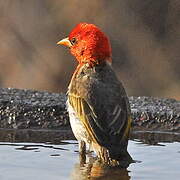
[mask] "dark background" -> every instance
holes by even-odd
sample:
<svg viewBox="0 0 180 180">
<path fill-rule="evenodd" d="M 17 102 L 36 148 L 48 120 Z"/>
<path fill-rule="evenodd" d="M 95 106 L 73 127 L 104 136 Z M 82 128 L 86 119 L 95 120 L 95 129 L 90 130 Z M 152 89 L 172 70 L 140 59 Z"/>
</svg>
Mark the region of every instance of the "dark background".
<svg viewBox="0 0 180 180">
<path fill-rule="evenodd" d="M 52 92 L 65 92 L 70 79 L 75 67 L 76 63 L 66 47 L 57 46 L 56 42 L 68 35 L 71 30 L 77 23 L 82 22 L 94 23 L 102 29 L 109 37 L 111 41 L 113 50 L 113 65 L 117 74 L 124 84 L 129 95 L 140 96 L 149 96 L 168 97 L 180 99 L 180 4 L 180 0 L 116 0 L 112 1 L 106 0 L 91 1 L 87 0 L 11 0 L 0 0 L 0 87 L 10 87 L 30 89 L 46 90 Z"/>
</svg>

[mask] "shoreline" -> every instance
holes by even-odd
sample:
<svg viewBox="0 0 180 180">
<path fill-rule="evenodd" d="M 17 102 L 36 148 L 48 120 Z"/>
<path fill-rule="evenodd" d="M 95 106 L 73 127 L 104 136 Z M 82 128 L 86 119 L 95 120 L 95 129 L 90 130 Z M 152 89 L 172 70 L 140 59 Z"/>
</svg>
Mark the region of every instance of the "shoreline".
<svg viewBox="0 0 180 180">
<path fill-rule="evenodd" d="M 68 114 L 66 108 L 66 95 L 62 93 L 51 93 L 44 91 L 27 90 L 10 88 L 0 88 L 0 128 L 9 129 L 50 129 L 59 130 L 63 128 L 69 128 L 69 119 Z M 180 132 L 180 101 L 173 99 L 164 98 L 146 97 L 129 97 L 129 103 L 130 101 L 132 120 L 133 118 L 132 128 L 133 130 L 144 131 L 155 131 Z"/>
</svg>

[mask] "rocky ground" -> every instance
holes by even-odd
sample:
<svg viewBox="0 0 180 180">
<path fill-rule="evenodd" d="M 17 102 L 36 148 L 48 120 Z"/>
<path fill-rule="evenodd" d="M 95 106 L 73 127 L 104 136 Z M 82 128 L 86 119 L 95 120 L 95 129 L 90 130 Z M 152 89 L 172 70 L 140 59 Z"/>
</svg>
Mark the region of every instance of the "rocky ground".
<svg viewBox="0 0 180 180">
<path fill-rule="evenodd" d="M 70 129 L 69 124 L 68 114 L 66 108 L 66 98 L 65 94 L 50 93 L 41 91 L 27 90 L 14 89 L 8 88 L 0 88 L 0 128 L 7 129 L 56 129 L 66 130 Z M 129 97 L 131 107 L 133 122 L 133 130 L 143 131 L 154 130 L 163 131 L 180 132 L 180 101 L 176 101 L 175 99 L 165 99 L 149 97 Z"/>
</svg>

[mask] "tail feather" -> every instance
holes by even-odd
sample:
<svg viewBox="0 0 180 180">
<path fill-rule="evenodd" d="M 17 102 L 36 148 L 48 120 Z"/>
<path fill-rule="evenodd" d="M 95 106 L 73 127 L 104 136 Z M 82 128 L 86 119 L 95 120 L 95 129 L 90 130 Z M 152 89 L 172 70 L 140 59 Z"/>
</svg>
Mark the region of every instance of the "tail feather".
<svg viewBox="0 0 180 180">
<path fill-rule="evenodd" d="M 110 150 L 109 153 L 110 159 L 112 159 L 118 163 L 120 167 L 125 168 L 127 168 L 129 165 L 130 164 L 134 162 L 132 158 L 126 149 L 121 150 L 123 149 L 119 150 L 120 151 L 114 151 Z"/>
<path fill-rule="evenodd" d="M 99 159 L 102 163 L 107 164 L 111 166 L 118 166 L 122 168 L 127 168 L 129 165 L 130 164 L 134 162 L 132 158 L 125 147 L 125 149 L 120 149 L 119 147 L 113 148 L 112 148 L 109 150 L 106 148 L 99 145 L 95 143 L 93 145 L 93 148 L 97 155 Z"/>
</svg>

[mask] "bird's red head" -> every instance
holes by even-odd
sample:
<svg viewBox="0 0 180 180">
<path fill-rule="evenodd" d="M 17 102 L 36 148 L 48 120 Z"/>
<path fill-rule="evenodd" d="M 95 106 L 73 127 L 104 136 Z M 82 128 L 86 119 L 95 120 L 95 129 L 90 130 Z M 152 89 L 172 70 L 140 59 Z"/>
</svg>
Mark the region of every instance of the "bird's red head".
<svg viewBox="0 0 180 180">
<path fill-rule="evenodd" d="M 64 45 L 70 47 L 70 49 L 71 53 L 75 56 L 79 63 L 82 64 L 87 63 L 92 66 L 98 64 L 100 64 L 106 61 L 111 63 L 111 48 L 110 43 L 106 35 L 96 26 L 92 24 L 82 23 L 80 23 L 72 30 L 68 37 L 58 42 L 58 44 Z"/>
</svg>

